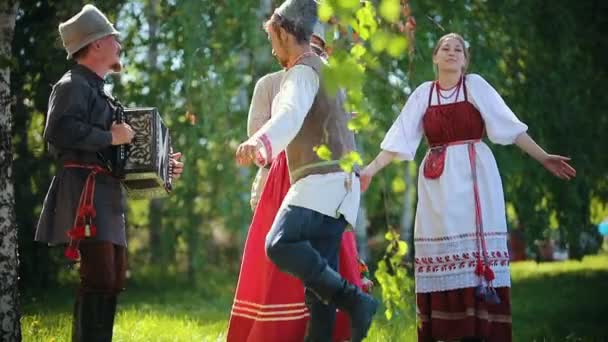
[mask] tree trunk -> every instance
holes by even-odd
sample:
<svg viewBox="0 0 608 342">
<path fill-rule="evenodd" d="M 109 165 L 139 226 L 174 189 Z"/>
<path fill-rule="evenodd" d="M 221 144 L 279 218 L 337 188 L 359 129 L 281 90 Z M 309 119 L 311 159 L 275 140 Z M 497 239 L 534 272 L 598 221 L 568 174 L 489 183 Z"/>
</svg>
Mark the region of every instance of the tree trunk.
<svg viewBox="0 0 608 342">
<path fill-rule="evenodd" d="M 11 110 L 12 98 L 10 88 L 10 69 L 11 49 L 17 11 L 17 2 L 13 0 L 0 1 L 0 285 L 1 289 L 0 296 L 0 341 L 21 341 L 20 316 L 18 305 L 18 271 L 17 230 L 15 222 L 14 201 L 14 190 L 12 180 L 12 159 L 13 161 L 11 142 Z"/>
</svg>

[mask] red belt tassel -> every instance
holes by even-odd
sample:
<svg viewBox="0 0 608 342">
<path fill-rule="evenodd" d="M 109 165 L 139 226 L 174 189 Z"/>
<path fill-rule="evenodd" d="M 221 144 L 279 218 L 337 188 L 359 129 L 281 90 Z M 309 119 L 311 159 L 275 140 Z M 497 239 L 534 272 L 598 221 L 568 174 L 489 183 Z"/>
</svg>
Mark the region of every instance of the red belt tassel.
<svg viewBox="0 0 608 342">
<path fill-rule="evenodd" d="M 496 278 L 488 259 L 488 256 L 484 233 L 481 208 L 476 167 L 476 152 L 474 143 L 469 143 L 468 146 L 469 158 L 473 181 L 473 188 L 475 204 L 476 231 L 478 248 L 477 264 L 476 266 L 475 273 L 480 279 L 480 283 L 476 291 L 477 296 L 489 303 L 496 304 L 501 302 L 493 286 L 492 281 Z M 487 287 L 484 288 L 482 278 L 487 282 Z"/>
<path fill-rule="evenodd" d="M 83 164 L 72 162 L 68 162 L 64 164 L 64 168 L 77 168 L 90 170 L 83 187 L 80 198 L 74 221 L 72 228 L 67 233 L 70 238 L 69 244 L 64 254 L 69 259 L 75 261 L 80 260 L 80 254 L 78 249 L 79 241 L 87 237 L 96 236 L 97 230 L 92 220 L 96 217 L 96 211 L 94 207 L 94 198 L 96 179 L 96 174 L 109 174 L 109 171 L 98 165 Z"/>
</svg>

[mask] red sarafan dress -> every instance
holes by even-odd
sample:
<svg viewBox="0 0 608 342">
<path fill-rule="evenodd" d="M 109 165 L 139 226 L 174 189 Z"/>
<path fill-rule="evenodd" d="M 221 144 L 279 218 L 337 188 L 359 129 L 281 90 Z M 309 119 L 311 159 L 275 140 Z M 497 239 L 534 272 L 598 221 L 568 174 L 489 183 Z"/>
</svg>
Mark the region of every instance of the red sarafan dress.
<svg viewBox="0 0 608 342">
<path fill-rule="evenodd" d="M 304 287 L 298 279 L 280 271 L 265 255 L 265 239 L 284 198 L 290 186 L 286 155 L 283 151 L 273 162 L 258 204 L 255 210 L 245 245 L 241 268 L 234 301 L 229 322 L 227 342 L 280 342 L 303 341 L 309 314 L 304 302 Z M 354 232 L 347 231 L 343 234 L 339 258 L 339 272 L 348 281 L 362 288 L 362 282 Z M 334 331 L 334 341 L 347 341 L 350 337 L 350 324 L 347 314 L 338 312 Z"/>
</svg>

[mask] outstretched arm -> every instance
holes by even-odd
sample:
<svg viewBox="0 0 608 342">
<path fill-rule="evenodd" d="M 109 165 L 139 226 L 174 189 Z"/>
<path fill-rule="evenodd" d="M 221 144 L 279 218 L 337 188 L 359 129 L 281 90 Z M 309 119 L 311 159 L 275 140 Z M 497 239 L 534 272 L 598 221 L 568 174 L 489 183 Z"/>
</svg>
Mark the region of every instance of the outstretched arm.
<svg viewBox="0 0 608 342">
<path fill-rule="evenodd" d="M 387 165 L 394 160 L 413 160 L 420 142 L 423 134 L 422 119 L 427 107 L 427 99 L 426 95 L 430 90 L 431 82 L 426 82 L 415 89 L 408 99 L 401 112 L 385 136 L 381 144 L 381 151 L 374 160 L 361 171 L 360 175 L 361 191 L 365 191 L 369 185 L 373 176 Z"/>
<path fill-rule="evenodd" d="M 529 127 L 520 121 L 507 105 L 495 89 L 479 75 L 472 74 L 467 76 L 468 86 L 470 86 L 470 99 L 474 106 L 478 108 L 483 118 L 489 138 L 492 142 L 505 145 L 514 143 L 540 163 L 555 176 L 564 179 L 569 179 L 575 176 L 576 172 L 567 162 L 570 158 L 557 155 L 551 155 L 544 151 L 526 132 Z"/>
<path fill-rule="evenodd" d="M 515 141 L 515 144 L 540 163 L 550 172 L 555 176 L 559 178 L 568 180 L 576 176 L 576 171 L 568 162 L 571 158 L 558 155 L 549 154 L 540 147 L 528 134 L 524 132 L 518 135 Z"/>
<path fill-rule="evenodd" d="M 360 176 L 361 191 L 366 191 L 370 184 L 373 176 L 387 165 L 396 158 L 398 152 L 393 152 L 382 150 L 372 162 L 368 165 L 361 171 Z"/>
</svg>

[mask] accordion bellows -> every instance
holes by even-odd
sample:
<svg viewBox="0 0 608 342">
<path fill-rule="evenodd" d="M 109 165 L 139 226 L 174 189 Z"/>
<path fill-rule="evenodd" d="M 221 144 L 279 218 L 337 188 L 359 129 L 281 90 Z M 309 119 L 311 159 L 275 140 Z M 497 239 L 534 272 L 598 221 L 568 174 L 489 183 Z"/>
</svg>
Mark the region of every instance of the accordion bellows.
<svg viewBox="0 0 608 342">
<path fill-rule="evenodd" d="M 123 183 L 130 198 L 152 198 L 166 196 L 171 189 L 171 173 L 170 166 L 171 142 L 169 131 L 163 122 L 157 109 L 149 106 L 149 108 L 125 108 L 124 113 L 126 120 L 135 132 L 134 138 L 128 149 L 124 166 L 124 178 Z"/>
</svg>

